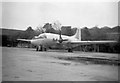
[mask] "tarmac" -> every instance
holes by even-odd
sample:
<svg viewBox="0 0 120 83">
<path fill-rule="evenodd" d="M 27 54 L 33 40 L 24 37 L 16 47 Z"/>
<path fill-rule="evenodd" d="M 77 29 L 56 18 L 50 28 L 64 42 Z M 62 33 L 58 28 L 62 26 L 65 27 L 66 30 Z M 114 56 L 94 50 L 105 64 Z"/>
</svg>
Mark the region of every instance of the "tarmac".
<svg viewBox="0 0 120 83">
<path fill-rule="evenodd" d="M 102 53 L 83 52 L 75 51 L 73 53 L 69 53 L 65 50 L 49 50 L 45 52 L 38 52 L 34 50 L 36 49 L 26 48 L 21 48 L 5 47 L 0 47 L 1 48 L 2 48 L 2 81 L 118 81 L 118 74 L 119 66 L 115 64 L 119 64 L 119 59 L 118 54 Z"/>
</svg>

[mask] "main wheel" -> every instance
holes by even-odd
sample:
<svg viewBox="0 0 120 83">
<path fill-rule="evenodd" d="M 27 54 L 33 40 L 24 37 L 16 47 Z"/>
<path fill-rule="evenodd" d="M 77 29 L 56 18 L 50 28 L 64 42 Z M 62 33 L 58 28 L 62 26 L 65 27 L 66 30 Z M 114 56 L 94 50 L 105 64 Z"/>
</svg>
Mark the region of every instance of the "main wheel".
<svg viewBox="0 0 120 83">
<path fill-rule="evenodd" d="M 74 51 L 70 48 L 69 47 L 68 52 L 72 52 Z"/>
<path fill-rule="evenodd" d="M 44 48 L 44 51 L 47 51 L 47 48 Z"/>
<path fill-rule="evenodd" d="M 39 49 L 39 51 L 43 51 L 43 48 L 40 44 Z"/>
<path fill-rule="evenodd" d="M 37 52 L 39 49 L 37 45 L 36 50 Z"/>
</svg>

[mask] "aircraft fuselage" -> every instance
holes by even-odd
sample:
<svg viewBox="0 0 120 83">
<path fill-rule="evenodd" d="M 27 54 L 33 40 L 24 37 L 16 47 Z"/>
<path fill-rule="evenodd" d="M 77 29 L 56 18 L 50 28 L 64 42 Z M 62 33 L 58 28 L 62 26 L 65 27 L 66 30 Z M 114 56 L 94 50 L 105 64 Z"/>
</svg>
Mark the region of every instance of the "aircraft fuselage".
<svg viewBox="0 0 120 83">
<path fill-rule="evenodd" d="M 47 33 L 43 33 L 44 36 L 47 36 L 43 38 L 33 39 L 31 40 L 31 44 L 38 46 L 41 45 L 47 47 L 59 44 L 58 39 L 59 41 L 59 35 L 57 34 Z M 63 35 L 61 35 L 62 37 L 62 39 L 69 39 L 67 41 L 63 41 L 62 44 L 63 45 L 67 44 L 68 43 L 72 40 L 78 40 L 76 39 L 75 38 Z"/>
</svg>

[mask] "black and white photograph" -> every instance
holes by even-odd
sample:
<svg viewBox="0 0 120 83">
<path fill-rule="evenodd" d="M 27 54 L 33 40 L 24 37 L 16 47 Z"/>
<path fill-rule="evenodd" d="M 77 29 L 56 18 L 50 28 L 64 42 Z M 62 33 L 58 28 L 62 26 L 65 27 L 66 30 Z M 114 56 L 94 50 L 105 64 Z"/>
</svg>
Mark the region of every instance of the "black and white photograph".
<svg viewBox="0 0 120 83">
<path fill-rule="evenodd" d="M 8 81 L 111 81 L 120 82 L 118 71 L 120 68 L 120 59 L 119 55 L 120 43 L 120 25 L 119 20 L 120 8 L 120 4 L 119 0 L 60 0 L 2 0 L 0 3 L 0 51 L 1 49 L 0 61 L 1 79 L 0 77 L 1 82 Z"/>
</svg>

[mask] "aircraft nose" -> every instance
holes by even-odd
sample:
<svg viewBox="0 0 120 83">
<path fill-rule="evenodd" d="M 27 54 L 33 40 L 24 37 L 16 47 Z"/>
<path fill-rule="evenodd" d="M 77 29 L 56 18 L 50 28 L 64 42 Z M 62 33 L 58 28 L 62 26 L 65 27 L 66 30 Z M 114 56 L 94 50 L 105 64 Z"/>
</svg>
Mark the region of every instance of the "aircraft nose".
<svg viewBox="0 0 120 83">
<path fill-rule="evenodd" d="M 32 40 L 31 43 L 31 44 L 35 45 L 39 45 L 43 42 L 42 41 L 41 39 L 34 39 L 36 40 Z"/>
<path fill-rule="evenodd" d="M 32 39 L 31 44 L 35 44 L 36 42 L 37 41 L 33 40 Z"/>
</svg>

